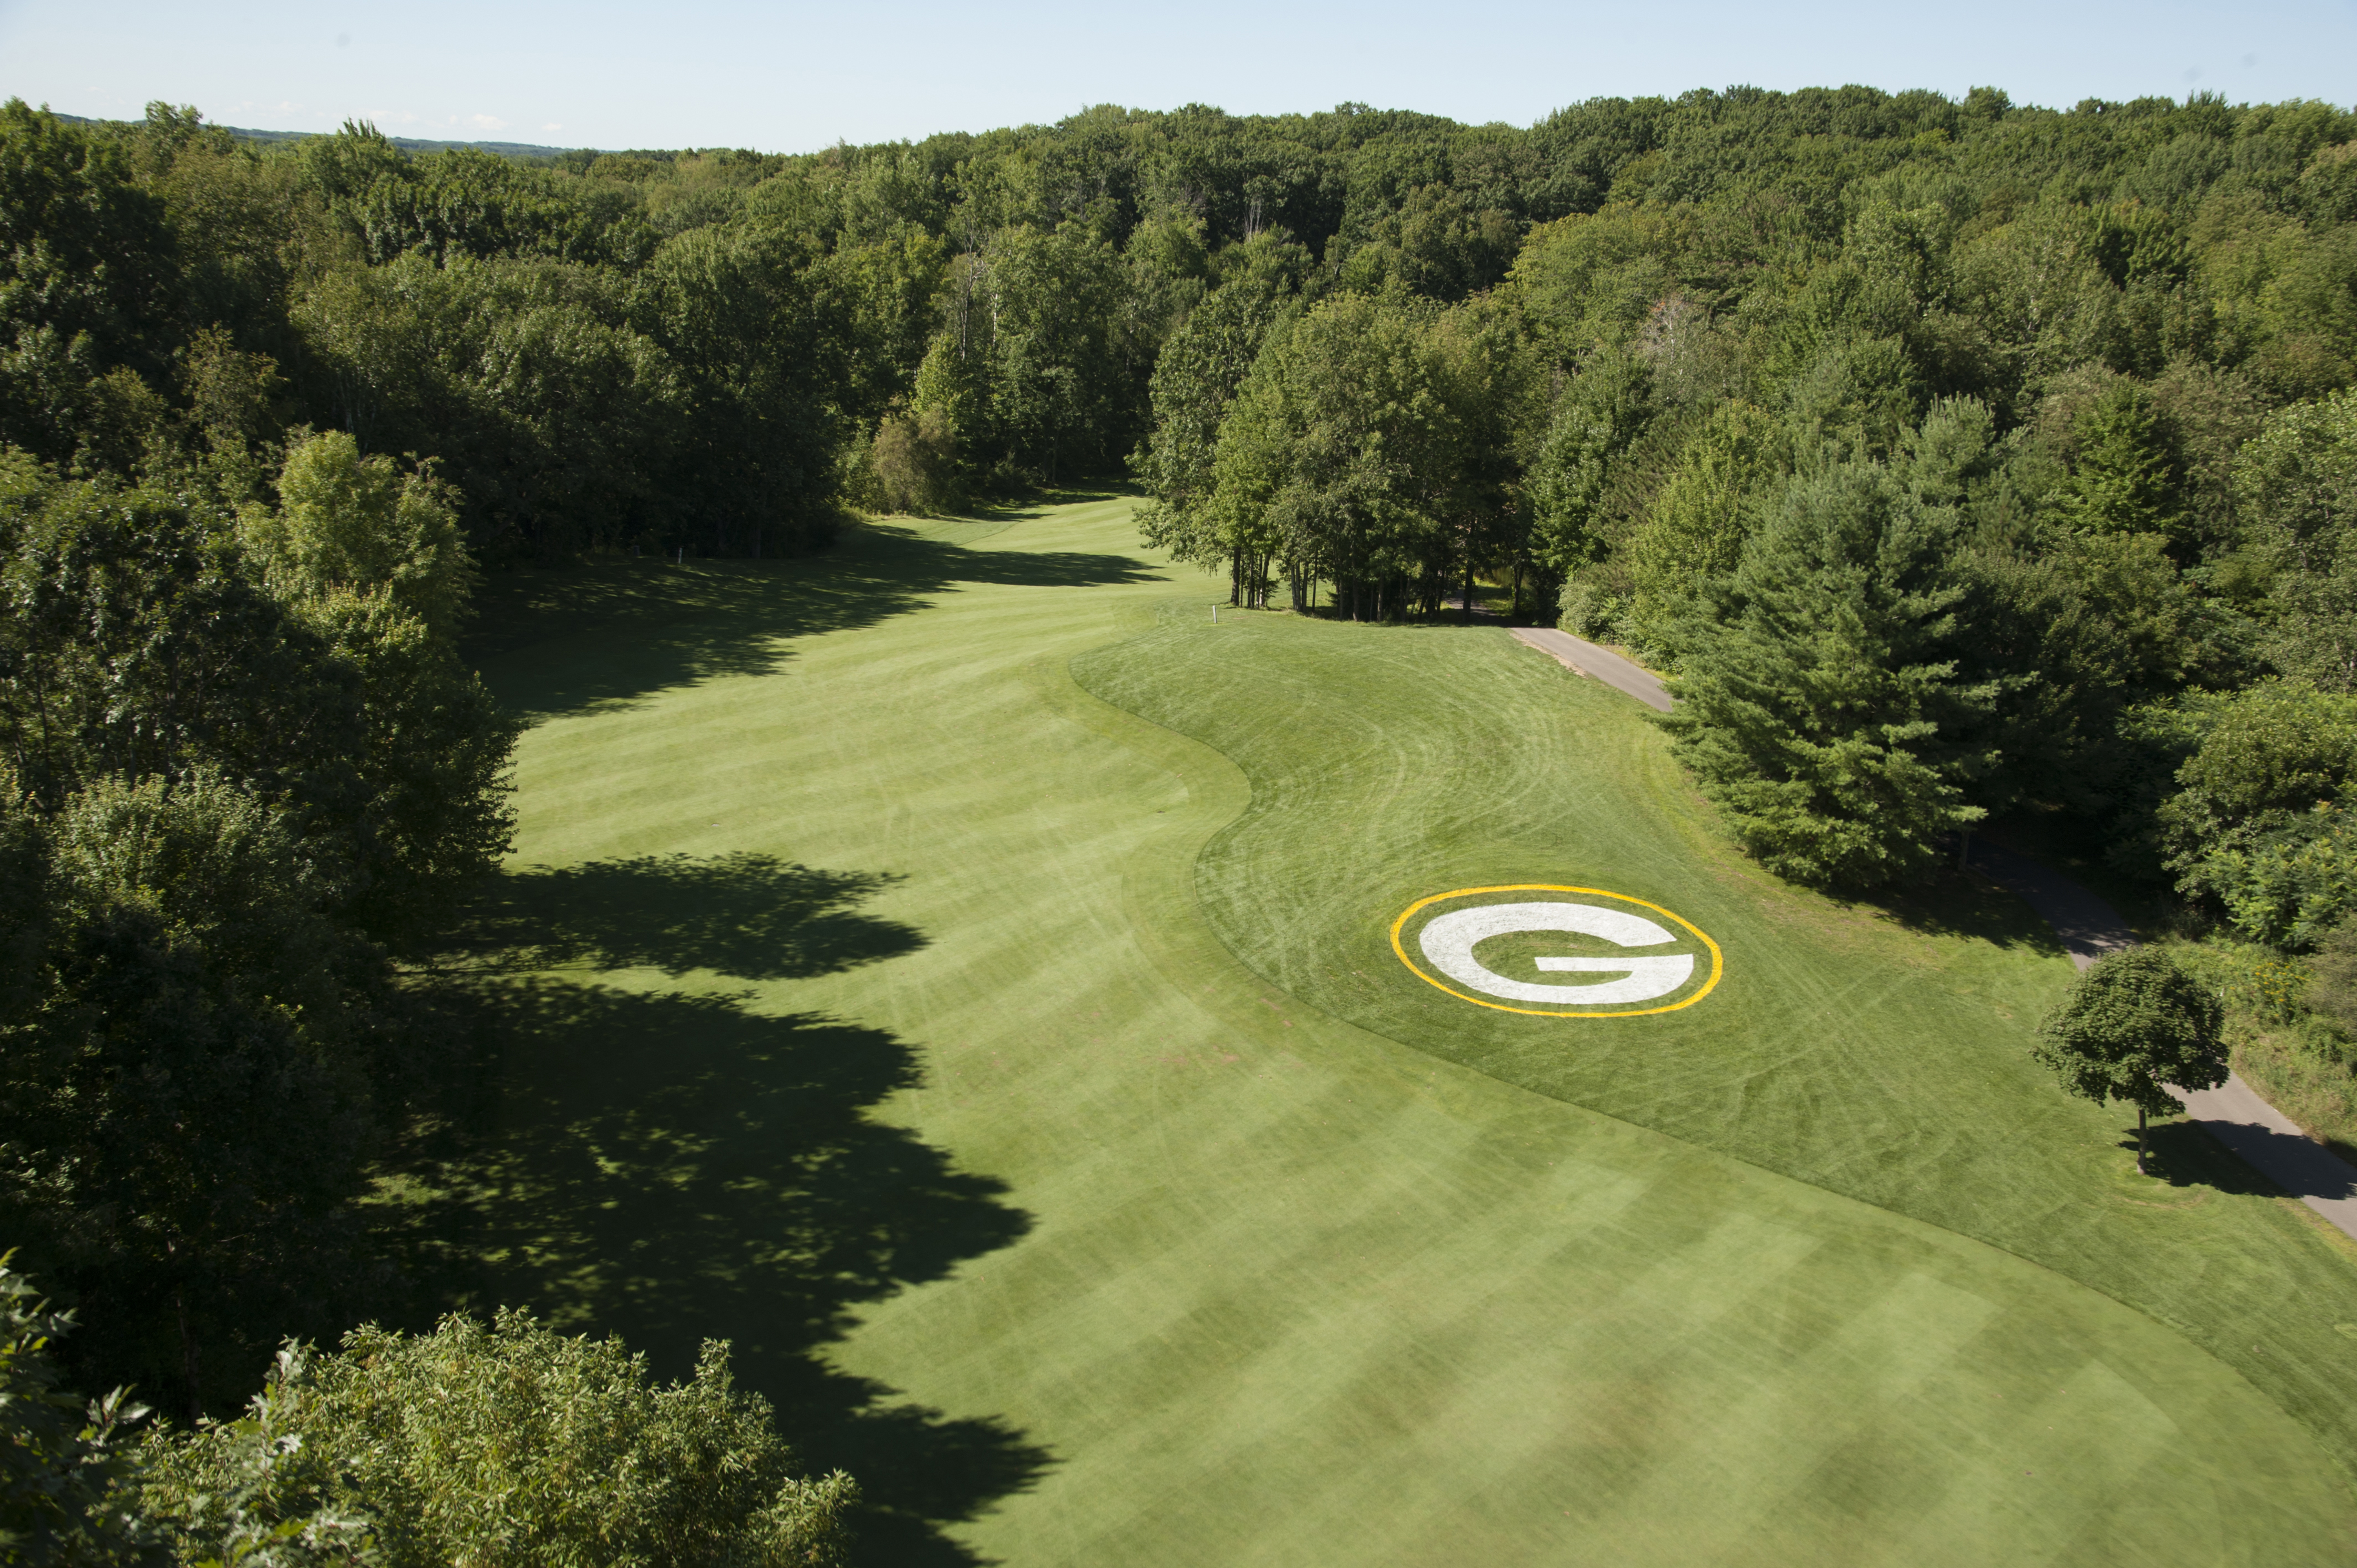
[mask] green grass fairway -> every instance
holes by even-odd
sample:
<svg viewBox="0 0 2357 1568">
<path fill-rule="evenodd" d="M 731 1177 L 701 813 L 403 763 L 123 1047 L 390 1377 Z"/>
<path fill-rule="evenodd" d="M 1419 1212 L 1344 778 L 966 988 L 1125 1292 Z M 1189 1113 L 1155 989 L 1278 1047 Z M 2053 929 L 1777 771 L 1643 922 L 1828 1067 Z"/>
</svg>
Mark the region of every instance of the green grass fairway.
<svg viewBox="0 0 2357 1568">
<path fill-rule="evenodd" d="M 704 1334 L 735 1340 L 739 1379 L 779 1398 L 805 1455 L 869 1483 L 874 1561 L 1033 1564 L 2314 1564 L 2357 1559 L 2357 1257 L 2190 1139 L 2169 1143 L 2171 1183 L 2129 1177 L 2115 1116 L 2062 1101 L 2021 1048 L 2070 970 L 2018 904 L 1960 884 L 1896 918 L 1843 908 L 1764 880 L 1717 841 L 1637 708 L 1487 628 L 1376 629 L 1207 610 L 1212 584 L 1139 551 L 1124 499 L 975 522 L 877 526 L 816 563 L 603 567 L 502 583 L 485 673 L 537 722 L 520 752 L 522 839 L 479 960 L 518 1028 L 496 1150 L 438 1184 L 404 1188 L 485 1295 L 624 1335 L 677 1372 Z M 1724 946 L 1723 985 L 1684 1011 L 1609 1022 L 1520 1017 L 1452 1002 L 1394 961 L 1384 932 L 1411 900 L 1452 887 L 1520 881 L 1600 886 L 1667 905 Z"/>
</svg>

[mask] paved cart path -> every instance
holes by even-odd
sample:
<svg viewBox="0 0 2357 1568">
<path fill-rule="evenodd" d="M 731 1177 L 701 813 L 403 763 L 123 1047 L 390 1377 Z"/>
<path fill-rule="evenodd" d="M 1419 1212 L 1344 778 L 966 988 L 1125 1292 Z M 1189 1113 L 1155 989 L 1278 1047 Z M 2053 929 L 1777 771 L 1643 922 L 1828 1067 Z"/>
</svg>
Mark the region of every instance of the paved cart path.
<svg viewBox="0 0 2357 1568">
<path fill-rule="evenodd" d="M 2233 1075 L 2219 1089 L 2186 1092 L 2170 1089 L 2190 1117 L 2243 1159 L 2353 1239 L 2357 1239 L 2357 1169 L 2307 1137 L 2291 1120 L 2263 1100 L 2239 1075 Z M 2104 954 L 2133 945 L 2134 939 L 2126 922 L 2099 896 L 2048 866 L 1997 845 L 1982 843 L 1970 851 L 1975 863 L 2019 897 L 2053 927 L 2076 966 L 2083 972 Z"/>
<path fill-rule="evenodd" d="M 1555 628 L 1513 628 L 1511 633 L 1520 641 L 1556 659 L 1575 672 L 1593 678 L 1662 712 L 1670 712 L 1672 701 L 1660 679 L 1631 661 L 1596 644 Z"/>
</svg>

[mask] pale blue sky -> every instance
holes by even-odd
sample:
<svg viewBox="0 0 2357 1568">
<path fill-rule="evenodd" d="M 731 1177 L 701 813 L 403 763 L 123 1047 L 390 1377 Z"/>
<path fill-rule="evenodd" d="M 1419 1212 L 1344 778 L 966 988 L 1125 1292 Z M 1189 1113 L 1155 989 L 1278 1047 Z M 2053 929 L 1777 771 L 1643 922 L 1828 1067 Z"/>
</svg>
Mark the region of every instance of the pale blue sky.
<svg viewBox="0 0 2357 1568">
<path fill-rule="evenodd" d="M 1523 125 L 1587 96 L 1663 93 L 1741 82 L 1782 89 L 1853 81 L 1956 94 L 1985 82 L 2038 104 L 2214 90 L 2233 100 L 2357 99 L 2357 0 L 2274 0 L 2225 4 L 1740 5 L 1705 0 L 1657 5 L 1200 4 L 1187 7 L 1033 3 L 802 5 L 746 1 L 694 5 L 417 0 L 395 7 L 341 0 L 250 0 L 235 8 L 156 0 L 0 0 L 0 91 L 83 116 L 134 117 L 149 99 L 194 103 L 217 122 L 265 128 L 328 131 L 347 116 L 371 118 L 392 134 L 599 146 L 746 145 L 780 152 L 1055 119 L 1094 102 L 1161 109 L 1202 101 L 1237 113 L 1312 111 L 1346 100 Z"/>
</svg>

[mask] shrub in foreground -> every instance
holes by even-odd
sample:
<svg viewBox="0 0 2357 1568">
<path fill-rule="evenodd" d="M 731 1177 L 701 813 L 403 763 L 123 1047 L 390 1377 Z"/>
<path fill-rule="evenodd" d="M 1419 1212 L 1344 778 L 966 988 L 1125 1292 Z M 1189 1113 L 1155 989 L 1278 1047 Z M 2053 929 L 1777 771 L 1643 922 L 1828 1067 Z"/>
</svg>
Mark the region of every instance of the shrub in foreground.
<svg viewBox="0 0 2357 1568">
<path fill-rule="evenodd" d="M 187 1561 L 235 1560 L 220 1501 L 247 1487 L 249 1514 L 289 1523 L 365 1514 L 375 1534 L 367 1559 L 395 1568 L 441 1568 L 455 1562 L 598 1568 L 830 1564 L 844 1562 L 845 1514 L 857 1496 L 855 1482 L 839 1472 L 815 1481 L 798 1477 L 764 1400 L 732 1388 L 726 1344 L 707 1342 L 692 1380 L 661 1387 L 619 1340 L 564 1337 L 519 1311 L 502 1310 L 490 1326 L 460 1315 L 417 1337 L 367 1326 L 347 1336 L 339 1352 L 313 1357 L 290 1348 L 244 1420 L 150 1439 L 148 1495 L 188 1532 Z M 257 1487 L 257 1453 L 272 1466 Z"/>
<path fill-rule="evenodd" d="M 692 1380 L 660 1387 L 619 1341 L 563 1337 L 521 1312 L 502 1311 L 490 1326 L 462 1315 L 419 1337 L 364 1326 L 324 1357 L 290 1344 L 242 1419 L 125 1441 L 125 1430 L 147 1414 L 120 1390 L 87 1404 L 62 1390 L 55 1343 L 74 1326 L 0 1256 L 0 1562 L 85 1568 L 245 1563 L 251 1568 L 429 1568 L 490 1563 L 529 1568 L 764 1568 L 842 1563 L 856 1484 L 839 1472 L 815 1481 L 798 1477 L 764 1401 L 731 1387 L 726 1344 L 707 1343 Z"/>
</svg>

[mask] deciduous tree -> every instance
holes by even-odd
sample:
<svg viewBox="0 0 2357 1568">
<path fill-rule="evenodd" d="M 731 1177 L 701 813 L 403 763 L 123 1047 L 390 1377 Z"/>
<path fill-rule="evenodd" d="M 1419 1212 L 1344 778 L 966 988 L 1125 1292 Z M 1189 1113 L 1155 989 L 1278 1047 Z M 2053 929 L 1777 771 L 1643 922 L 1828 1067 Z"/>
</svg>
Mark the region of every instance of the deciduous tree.
<svg viewBox="0 0 2357 1568">
<path fill-rule="evenodd" d="M 2167 1088 L 2209 1090 L 2225 1082 L 2230 1069 L 2222 1036 L 2222 1004 L 2162 949 L 2142 946 L 2106 955 L 2078 978 L 2069 993 L 2040 1024 L 2041 1042 L 2032 1053 L 2060 1076 L 2068 1092 L 2102 1103 L 2116 1101 L 2135 1104 L 2138 1114 L 2137 1172 L 2147 1174 L 2147 1117 L 2176 1108 Z"/>
</svg>

